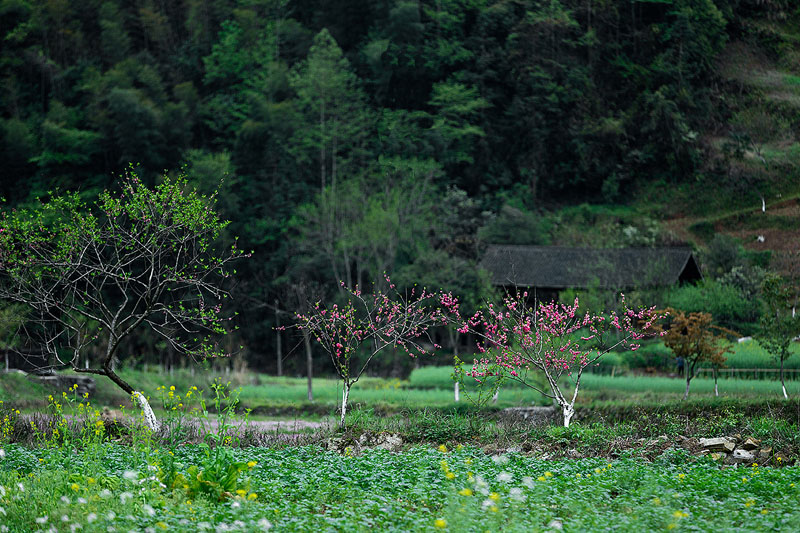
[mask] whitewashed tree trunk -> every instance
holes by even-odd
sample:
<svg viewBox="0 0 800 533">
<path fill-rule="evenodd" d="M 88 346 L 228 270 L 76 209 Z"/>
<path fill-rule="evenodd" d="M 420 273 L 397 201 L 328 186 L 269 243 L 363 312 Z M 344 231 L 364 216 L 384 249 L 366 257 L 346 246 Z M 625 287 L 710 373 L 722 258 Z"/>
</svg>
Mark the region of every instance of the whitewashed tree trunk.
<svg viewBox="0 0 800 533">
<path fill-rule="evenodd" d="M 560 406 L 562 407 L 563 421 L 564 427 L 569 427 L 571 420 L 575 413 L 574 407 L 572 404 L 564 403 Z"/>
<path fill-rule="evenodd" d="M 135 391 L 132 395 L 134 400 L 142 410 L 146 426 L 153 432 L 158 431 L 159 427 L 158 421 L 149 403 L 146 398 L 142 393 Z"/>
<path fill-rule="evenodd" d="M 341 412 L 340 424 L 340 428 L 345 428 L 345 419 L 347 404 L 348 399 L 350 390 L 350 386 L 345 385 L 343 392 L 343 396 Z"/>
<path fill-rule="evenodd" d="M 459 382 L 455 382 L 454 387 L 454 399 L 455 403 L 460 401 L 460 397 Z"/>
</svg>

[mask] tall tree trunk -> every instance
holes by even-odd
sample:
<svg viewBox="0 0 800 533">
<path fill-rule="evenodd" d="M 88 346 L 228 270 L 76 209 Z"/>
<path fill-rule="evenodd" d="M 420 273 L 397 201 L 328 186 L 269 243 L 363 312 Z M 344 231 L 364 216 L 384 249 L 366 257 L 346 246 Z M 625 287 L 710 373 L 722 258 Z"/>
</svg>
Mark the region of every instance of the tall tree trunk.
<svg viewBox="0 0 800 533">
<path fill-rule="evenodd" d="M 278 300 L 276 299 L 274 300 L 275 306 L 276 330 L 276 338 L 277 360 L 277 376 L 282 376 L 282 343 L 280 325 L 280 312 L 278 308 Z"/>
<path fill-rule="evenodd" d="M 687 400 L 688 398 L 691 378 L 688 372 L 687 371 L 686 383 L 685 394 L 684 392 L 683 400 Z"/>
<path fill-rule="evenodd" d="M 307 372 L 307 395 L 308 401 L 313 401 L 313 391 L 312 387 L 313 371 L 313 363 L 311 345 L 309 336 L 307 331 L 304 329 L 304 342 L 306 354 Z"/>
<path fill-rule="evenodd" d="M 781 358 L 780 365 L 780 377 L 782 388 L 783 395 L 785 399 L 788 399 L 788 397 L 785 385 L 784 376 L 784 360 L 785 359 Z"/>
<path fill-rule="evenodd" d="M 713 368 L 714 384 L 714 389 L 715 397 L 718 397 L 718 375 L 717 368 L 715 367 Z"/>
</svg>

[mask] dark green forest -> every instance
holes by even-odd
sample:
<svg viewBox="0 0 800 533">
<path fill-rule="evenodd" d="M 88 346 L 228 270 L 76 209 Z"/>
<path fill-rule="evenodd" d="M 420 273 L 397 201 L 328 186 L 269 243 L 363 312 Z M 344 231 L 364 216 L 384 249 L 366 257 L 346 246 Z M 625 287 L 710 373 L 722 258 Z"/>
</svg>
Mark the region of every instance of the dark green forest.
<svg viewBox="0 0 800 533">
<path fill-rule="evenodd" d="M 339 280 L 349 285 L 377 283 L 387 271 L 401 288 L 417 283 L 455 291 L 470 308 L 491 291 L 477 265 L 485 243 L 640 246 L 687 243 L 703 248 L 710 275 L 745 294 L 755 282 L 740 269 L 775 268 L 765 257 L 723 237 L 718 223 L 692 219 L 688 232 L 669 228 L 663 221 L 676 216 L 698 217 L 799 192 L 800 149 L 793 138 L 800 125 L 800 8 L 789 0 L 0 0 L 0 194 L 11 207 L 59 192 L 77 190 L 89 200 L 114 184 L 131 164 L 146 183 L 155 184 L 163 174 L 185 172 L 194 185 L 208 194 L 220 186 L 220 212 L 230 222 L 225 234 L 255 254 L 239 265 L 233 292 L 240 327 L 227 341 L 252 368 L 274 371 L 277 346 L 274 328 L 305 302 L 332 296 Z M 164 347 L 144 335 L 126 349 L 137 360 L 155 362 Z M 285 369 L 303 371 L 301 340 L 287 335 L 282 341 Z M 746 308 L 730 323 L 749 321 Z"/>
</svg>

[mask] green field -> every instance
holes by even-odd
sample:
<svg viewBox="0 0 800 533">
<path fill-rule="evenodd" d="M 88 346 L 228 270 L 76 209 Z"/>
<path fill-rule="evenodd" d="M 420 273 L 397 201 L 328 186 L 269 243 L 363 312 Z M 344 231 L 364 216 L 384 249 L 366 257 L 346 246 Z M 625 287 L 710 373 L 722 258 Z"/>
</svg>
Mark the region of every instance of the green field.
<svg viewBox="0 0 800 533">
<path fill-rule="evenodd" d="M 652 464 L 625 458 L 611 462 L 601 459 L 541 461 L 513 453 L 492 456 L 470 446 L 447 452 L 419 446 L 398 454 L 377 450 L 356 456 L 326 452 L 316 447 L 231 450 L 229 462 L 251 463 L 242 473 L 230 495 L 219 499 L 182 488 L 160 487 L 166 463 L 183 472 L 205 461 L 203 451 L 193 446 L 170 449 L 132 449 L 107 443 L 77 455 L 66 449 L 31 449 L 9 446 L 0 465 L 0 505 L 5 526 L 14 533 L 44 530 L 69 531 L 79 525 L 82 531 L 133 530 L 302 531 L 542 531 L 562 528 L 566 531 L 634 531 L 677 530 L 795 531 L 800 529 L 800 467 L 723 469 L 709 461 L 691 461 L 680 453 L 665 454 Z"/>
</svg>

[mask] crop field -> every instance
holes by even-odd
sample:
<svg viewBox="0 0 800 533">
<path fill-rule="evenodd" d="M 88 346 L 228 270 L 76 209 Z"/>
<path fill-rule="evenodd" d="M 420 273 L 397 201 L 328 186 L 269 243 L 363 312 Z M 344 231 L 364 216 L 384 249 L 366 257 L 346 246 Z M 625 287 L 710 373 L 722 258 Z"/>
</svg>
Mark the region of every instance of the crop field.
<svg viewBox="0 0 800 533">
<path fill-rule="evenodd" d="M 270 439 L 232 429 L 246 418 L 244 406 L 294 406 L 298 417 L 322 419 L 334 413 L 341 389 L 335 380 L 314 380 L 315 403 L 307 402 L 304 379 L 257 376 L 257 380 L 236 377 L 242 385 L 216 388 L 183 372 L 171 376 L 179 386 L 163 385 L 170 375 L 151 375 L 147 384 L 164 428 L 156 435 L 146 430 L 129 409 L 127 419 L 109 418 L 99 407 L 113 399 L 100 381 L 95 399 L 73 393 L 55 395 L 23 414 L 5 400 L 0 410 L 0 533 L 46 531 L 369 531 L 795 531 L 800 529 L 800 443 L 796 402 L 783 402 L 773 392 L 775 381 L 720 380 L 724 398 L 712 398 L 709 380 L 693 380 L 694 401 L 677 403 L 671 395 L 682 392 L 682 379 L 585 374 L 584 413 L 600 412 L 565 429 L 551 422 L 535 425 L 507 422 L 497 416 L 502 406 L 542 403 L 536 392 L 515 385 L 502 389 L 497 405 L 466 408 L 469 402 L 453 403 L 451 368 L 419 368 L 406 381 L 365 378 L 353 392 L 353 407 L 344 432 L 327 423 L 314 432 L 272 434 Z M 769 457 L 735 467 L 696 453 L 697 438 L 747 434 L 772 451 Z M 26 379 L 6 374 L 0 382 L 5 399 L 25 390 Z M 375 444 L 378 436 L 397 438 L 401 444 L 387 451 Z M 662 400 L 663 409 L 637 411 L 646 399 Z M 188 418 L 207 421 L 199 435 L 188 430 Z M 386 409 L 396 416 L 385 416 L 372 408 Z M 474 384 L 465 384 L 466 392 L 475 392 Z M 37 395 L 48 391 L 34 386 Z"/>
<path fill-rule="evenodd" d="M 652 464 L 624 458 L 610 462 L 602 459 L 546 461 L 527 458 L 517 453 L 489 455 L 473 447 L 413 447 L 399 454 L 377 449 L 358 455 L 327 452 L 315 447 L 226 449 L 222 455 L 195 445 L 171 449 L 133 448 L 107 443 L 85 449 L 77 456 L 71 449 L 28 449 L 13 445 L 6 447 L 0 466 L 0 503 L 3 531 L 147 531 L 195 529 L 199 531 L 436 531 L 538 531 L 560 529 L 567 531 L 622 531 L 689 530 L 790 531 L 800 529 L 800 467 L 723 469 L 709 460 L 691 461 L 682 454 L 666 454 Z M 227 484 L 218 472 L 240 471 L 234 482 Z M 207 484 L 195 484 L 186 477 L 199 471 Z"/>
</svg>

